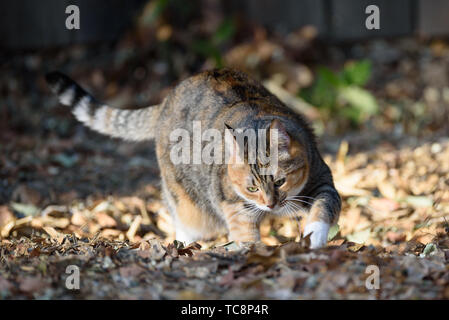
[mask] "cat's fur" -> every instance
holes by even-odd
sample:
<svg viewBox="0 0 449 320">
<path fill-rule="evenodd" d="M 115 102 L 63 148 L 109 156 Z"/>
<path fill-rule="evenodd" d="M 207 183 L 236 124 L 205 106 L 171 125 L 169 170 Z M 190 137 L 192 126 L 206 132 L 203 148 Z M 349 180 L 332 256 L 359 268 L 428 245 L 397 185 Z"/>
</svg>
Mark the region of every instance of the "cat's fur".
<svg viewBox="0 0 449 320">
<path fill-rule="evenodd" d="M 228 69 L 221 69 L 204 72 L 183 81 L 158 105 L 136 110 L 115 109 L 99 103 L 68 77 L 56 72 L 46 76 L 51 88 L 59 97 L 61 103 L 70 106 L 77 119 L 96 131 L 115 137 L 137 141 L 155 138 L 157 157 L 161 173 L 163 197 L 173 218 L 177 239 L 188 243 L 196 240 L 211 238 L 226 231 L 233 241 L 259 241 L 259 220 L 266 214 L 286 215 L 303 211 L 307 212 L 305 234 L 311 233 L 311 248 L 323 247 L 326 243 L 329 226 L 337 221 L 341 205 L 341 200 L 334 186 L 331 173 L 318 152 L 314 136 L 305 119 L 289 109 L 255 80 L 240 72 Z M 174 128 L 184 128 L 192 135 L 193 121 L 200 121 L 203 129 L 214 128 L 223 133 L 230 128 L 279 129 L 279 168 L 275 175 L 260 175 L 259 165 L 237 164 L 238 152 L 231 153 L 234 161 L 229 164 L 173 164 L 170 158 L 170 151 L 173 144 L 168 137 Z M 234 151 L 240 147 L 236 142 Z"/>
</svg>

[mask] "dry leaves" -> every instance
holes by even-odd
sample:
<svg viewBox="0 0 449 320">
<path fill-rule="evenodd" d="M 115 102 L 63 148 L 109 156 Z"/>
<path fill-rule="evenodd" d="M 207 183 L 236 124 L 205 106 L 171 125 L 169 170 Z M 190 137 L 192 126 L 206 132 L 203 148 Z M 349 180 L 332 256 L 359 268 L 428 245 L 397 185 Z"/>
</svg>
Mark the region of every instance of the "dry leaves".
<svg viewBox="0 0 449 320">
<path fill-rule="evenodd" d="M 223 53 L 224 63 L 249 71 L 293 109 L 303 111 L 318 129 L 325 129 L 320 145 L 333 172 L 336 186 L 342 196 L 343 205 L 339 226 L 327 248 L 315 251 L 309 250 L 307 240 L 302 238 L 296 220 L 270 218 L 262 222 L 261 243 L 241 247 L 222 238 L 214 241 L 186 244 L 174 240 L 171 218 L 160 198 L 159 172 L 152 146 L 112 140 L 81 128 L 68 111 L 57 107 L 56 99 L 50 98 L 41 71 L 52 69 L 71 70 L 75 51 L 77 68 L 73 76 L 93 89 L 104 92 L 105 98 L 114 105 L 140 105 L 160 102 L 173 82 L 192 73 L 193 65 L 203 68 L 210 66 L 211 61 L 190 52 L 190 40 L 198 28 L 179 30 L 165 23 L 158 26 L 157 36 L 171 44 L 170 68 L 165 54 L 149 42 L 151 30 L 140 30 L 111 52 L 110 46 L 96 47 L 94 52 L 102 52 L 102 68 L 86 45 L 46 54 L 31 53 L 16 58 L 3 68 L 0 77 L 5 107 L 0 109 L 0 298 L 113 299 L 245 299 L 370 298 L 385 299 L 448 298 L 449 227 L 445 219 L 449 219 L 449 141 L 447 137 L 447 83 L 435 83 L 434 76 L 448 68 L 441 45 L 426 46 L 415 41 L 387 43 L 372 41 L 348 51 L 363 52 L 373 60 L 376 90 L 372 90 L 382 106 L 380 114 L 354 132 L 347 131 L 338 117 L 326 123 L 321 122 L 321 113 L 298 98 L 297 91 L 313 81 L 313 64 L 343 65 L 345 54 L 337 45 L 329 49 L 314 46 L 315 30 L 306 28 L 282 38 L 272 37 L 259 27 L 252 30 L 245 43 L 229 43 L 229 50 Z M 382 286 L 380 291 L 366 290 L 366 267 L 373 264 L 381 268 Z M 79 265 L 82 286 L 78 292 L 65 289 L 67 265 Z M 374 49 L 380 45 L 395 51 L 401 59 L 386 66 L 379 62 L 386 57 Z M 318 61 L 317 49 L 333 61 Z M 308 67 L 302 61 L 311 61 Z M 26 77 L 19 70 L 26 70 Z"/>
</svg>

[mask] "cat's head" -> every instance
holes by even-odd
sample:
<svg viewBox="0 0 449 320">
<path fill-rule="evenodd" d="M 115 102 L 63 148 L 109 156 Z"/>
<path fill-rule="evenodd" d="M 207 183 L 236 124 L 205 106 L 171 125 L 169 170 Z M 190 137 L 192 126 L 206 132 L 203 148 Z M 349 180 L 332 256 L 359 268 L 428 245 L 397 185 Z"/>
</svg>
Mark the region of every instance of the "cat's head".
<svg viewBox="0 0 449 320">
<path fill-rule="evenodd" d="M 234 190 L 248 205 L 255 212 L 265 211 L 275 214 L 288 214 L 295 210 L 293 205 L 289 205 L 289 197 L 293 197 L 299 194 L 307 182 L 309 174 L 309 164 L 306 151 L 303 145 L 289 134 L 280 120 L 275 119 L 268 123 L 267 130 L 267 140 L 265 154 L 269 156 L 271 146 L 277 148 L 276 168 L 269 174 L 264 174 L 266 167 L 258 157 L 256 162 L 249 159 L 249 150 L 253 144 L 243 143 L 239 143 L 233 134 L 231 139 L 226 139 L 226 145 L 229 151 L 229 156 L 227 168 L 227 174 Z M 256 144 L 257 150 L 260 146 Z M 255 153 L 259 155 L 259 150 Z M 228 129 L 232 129 L 228 125 Z"/>
</svg>

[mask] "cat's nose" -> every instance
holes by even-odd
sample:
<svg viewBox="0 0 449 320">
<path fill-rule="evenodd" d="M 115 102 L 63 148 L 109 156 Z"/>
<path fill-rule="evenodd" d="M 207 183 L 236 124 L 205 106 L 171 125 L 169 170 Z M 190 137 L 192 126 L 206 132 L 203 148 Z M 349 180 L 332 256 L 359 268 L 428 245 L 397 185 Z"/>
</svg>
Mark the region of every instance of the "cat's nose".
<svg viewBox="0 0 449 320">
<path fill-rule="evenodd" d="M 267 205 L 268 208 L 273 209 L 274 208 L 276 204 L 275 203 Z"/>
</svg>

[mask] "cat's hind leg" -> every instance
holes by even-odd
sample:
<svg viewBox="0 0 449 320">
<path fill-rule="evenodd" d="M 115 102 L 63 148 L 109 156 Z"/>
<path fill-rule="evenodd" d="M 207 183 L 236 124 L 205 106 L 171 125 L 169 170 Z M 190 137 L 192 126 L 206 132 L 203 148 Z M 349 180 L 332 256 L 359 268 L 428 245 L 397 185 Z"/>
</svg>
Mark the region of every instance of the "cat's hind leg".
<svg viewBox="0 0 449 320">
<path fill-rule="evenodd" d="M 210 239 L 216 235 L 217 227 L 217 223 L 210 214 L 203 212 L 195 201 L 189 196 L 181 185 L 171 180 L 168 185 L 163 178 L 162 187 L 163 194 L 167 207 L 171 214 L 173 220 L 175 231 L 175 239 L 188 244 L 200 240 Z"/>
<path fill-rule="evenodd" d="M 189 244 L 199 239 L 188 232 L 187 232 L 186 228 L 182 223 L 178 217 L 178 213 L 177 211 L 178 205 L 175 199 L 171 193 L 168 189 L 166 184 L 165 179 L 162 178 L 162 195 L 166 206 L 171 216 L 175 231 L 175 239 L 179 241 L 186 243 L 184 244 Z"/>
</svg>

